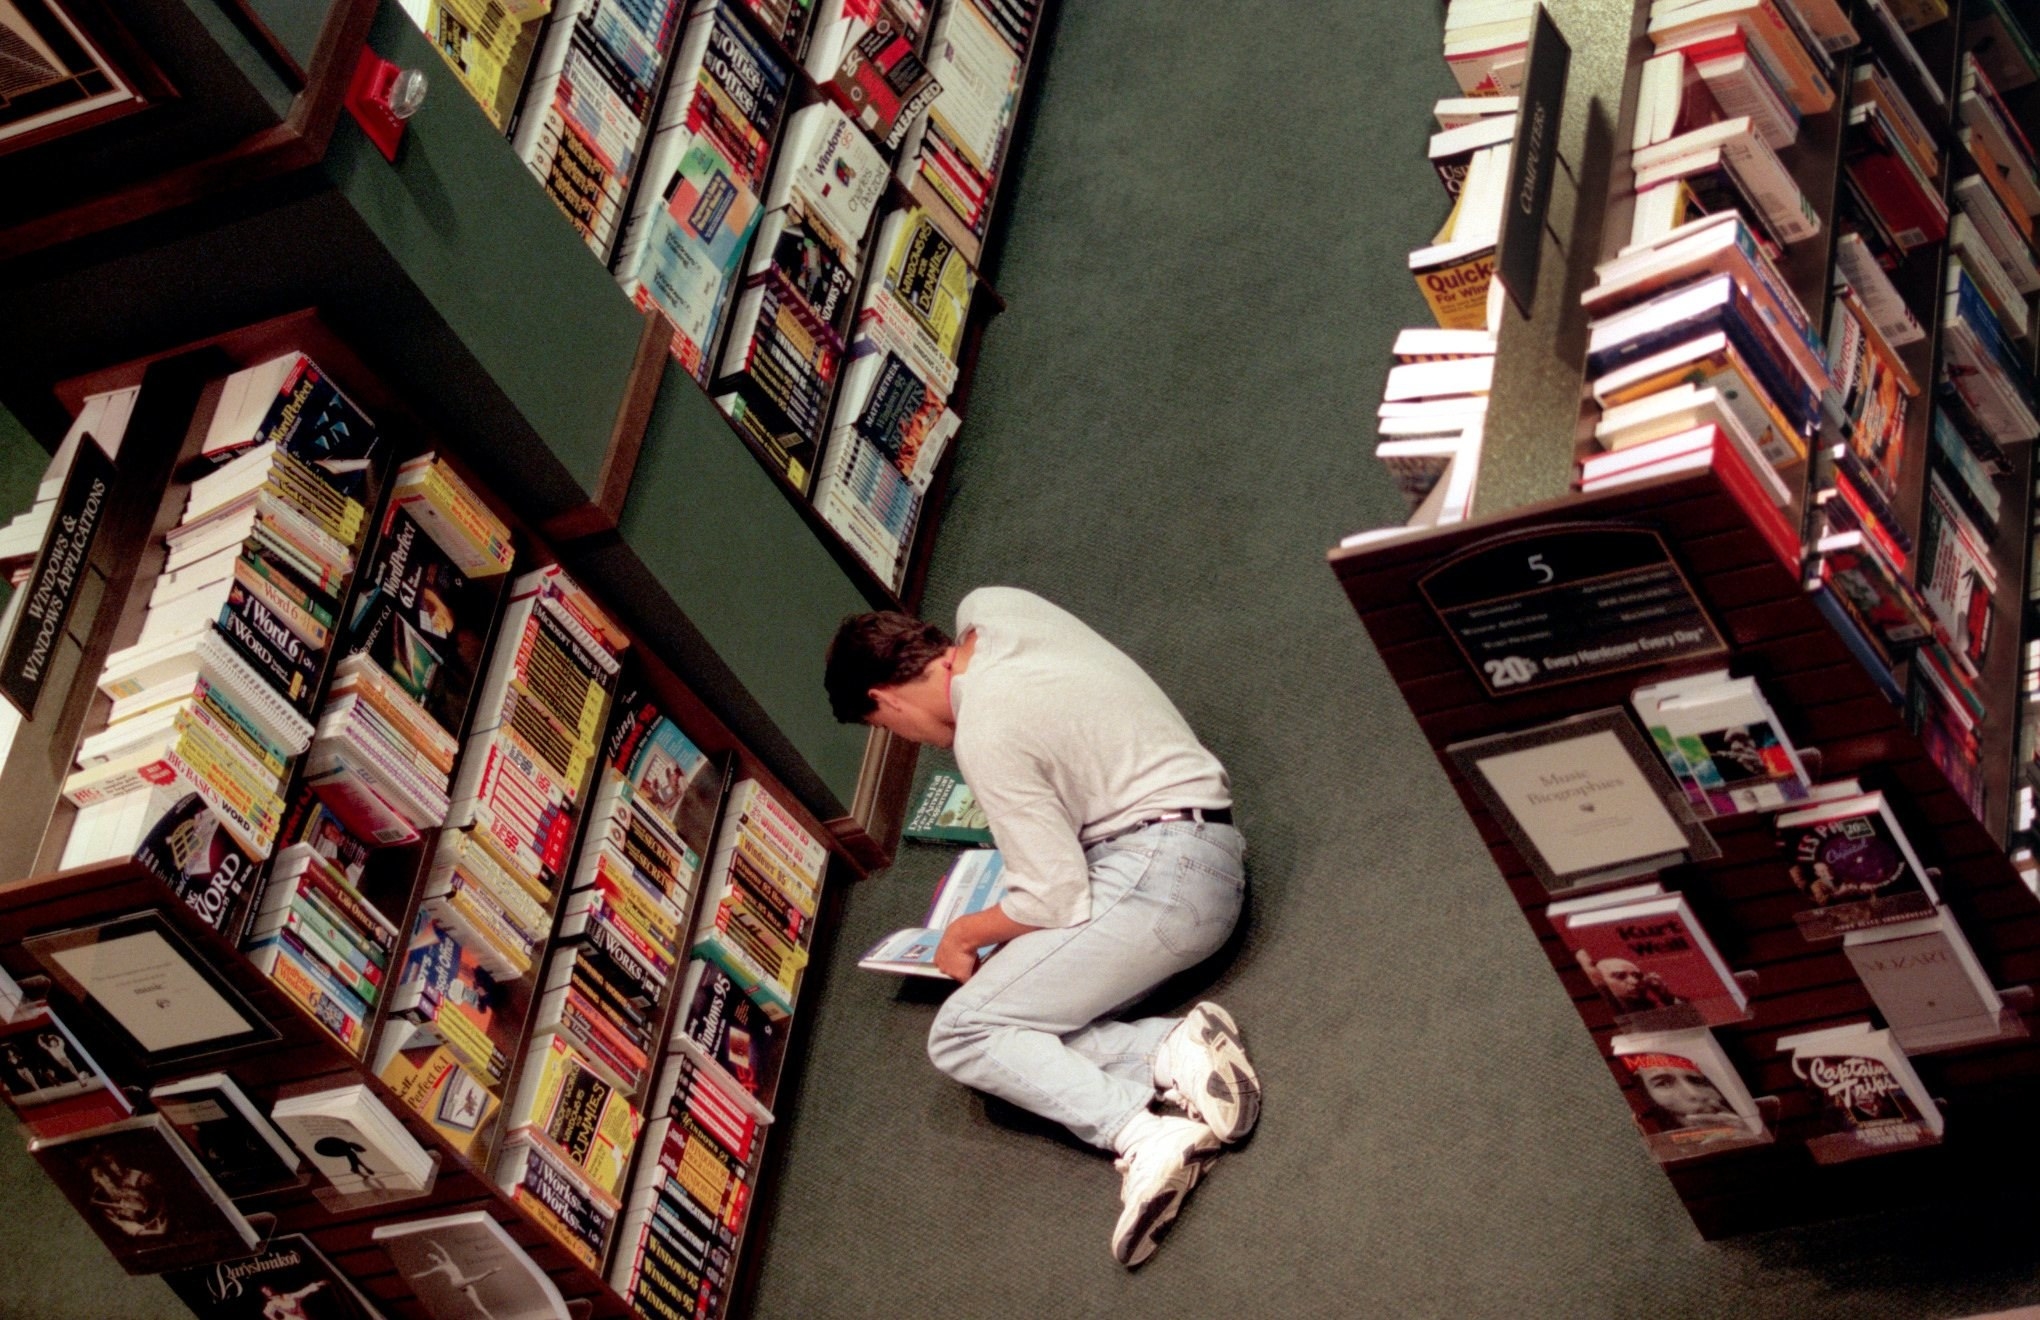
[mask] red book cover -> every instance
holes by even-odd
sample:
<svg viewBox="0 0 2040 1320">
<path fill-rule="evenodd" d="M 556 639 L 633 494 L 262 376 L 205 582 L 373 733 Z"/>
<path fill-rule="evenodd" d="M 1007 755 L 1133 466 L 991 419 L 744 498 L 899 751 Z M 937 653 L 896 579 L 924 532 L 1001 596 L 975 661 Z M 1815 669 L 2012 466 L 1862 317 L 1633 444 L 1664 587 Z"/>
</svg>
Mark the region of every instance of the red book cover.
<svg viewBox="0 0 2040 1320">
<path fill-rule="evenodd" d="M 1576 913 L 1556 930 L 1613 1012 L 1622 1016 L 1688 1005 L 1709 1025 L 1739 1020 L 1746 1014 L 1739 989 L 1721 965 L 1709 939 L 1680 896 L 1673 893 L 1603 910 Z"/>
</svg>

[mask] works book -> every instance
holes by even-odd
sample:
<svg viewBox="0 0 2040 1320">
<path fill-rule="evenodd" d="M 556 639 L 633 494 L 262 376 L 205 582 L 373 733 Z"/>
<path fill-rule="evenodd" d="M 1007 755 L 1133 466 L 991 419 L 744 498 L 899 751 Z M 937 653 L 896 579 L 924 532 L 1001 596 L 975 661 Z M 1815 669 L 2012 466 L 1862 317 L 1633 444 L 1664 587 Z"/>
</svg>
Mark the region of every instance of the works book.
<svg viewBox="0 0 2040 1320">
<path fill-rule="evenodd" d="M 1002 855 L 992 848 L 963 852 L 942 878 L 922 927 L 899 930 L 877 943 L 860 957 L 858 966 L 868 970 L 949 980 L 935 965 L 935 955 L 943 930 L 956 919 L 990 908 L 1002 899 L 1006 890 Z"/>
</svg>

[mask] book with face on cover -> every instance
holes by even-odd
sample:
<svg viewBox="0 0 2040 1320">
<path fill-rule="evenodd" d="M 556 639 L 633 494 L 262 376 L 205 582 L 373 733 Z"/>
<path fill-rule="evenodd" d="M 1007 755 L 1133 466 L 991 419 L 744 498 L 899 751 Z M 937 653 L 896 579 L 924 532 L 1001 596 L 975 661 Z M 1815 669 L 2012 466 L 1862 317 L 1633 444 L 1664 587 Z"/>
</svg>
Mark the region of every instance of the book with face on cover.
<svg viewBox="0 0 2040 1320">
<path fill-rule="evenodd" d="M 1825 913 L 1840 925 L 1832 933 L 1931 915 L 1939 897 L 1931 879 L 1881 791 L 1830 800 L 1806 809 L 1777 816 L 1775 823 L 1793 881 L 1813 906 L 1814 912 L 1800 914 L 1803 919 Z"/>
<path fill-rule="evenodd" d="M 896 931 L 865 951 L 857 965 L 863 969 L 904 975 L 948 979 L 933 961 L 944 929 L 956 919 L 992 907 L 1003 898 L 1006 888 L 1002 855 L 995 849 L 971 849 L 960 854 L 939 883 L 923 926 Z"/>
<path fill-rule="evenodd" d="M 1611 1051 L 1621 1068 L 1639 1083 L 1647 1108 L 1638 1121 L 1648 1136 L 1667 1136 L 1676 1144 L 1700 1146 L 1726 1140 L 1739 1140 L 1760 1134 L 1764 1127 L 1756 1102 L 1710 1030 L 1700 1029 L 1621 1035 L 1612 1038 Z"/>
<path fill-rule="evenodd" d="M 1554 903 L 1547 911 L 1552 927 L 1619 1021 L 1663 1014 L 1668 1019 L 1684 1016 L 1689 1024 L 1716 1024 L 1739 1020 L 1747 1014 L 1747 997 L 1682 894 L 1638 894 L 1623 890 L 1630 898 L 1581 910 Z"/>
</svg>

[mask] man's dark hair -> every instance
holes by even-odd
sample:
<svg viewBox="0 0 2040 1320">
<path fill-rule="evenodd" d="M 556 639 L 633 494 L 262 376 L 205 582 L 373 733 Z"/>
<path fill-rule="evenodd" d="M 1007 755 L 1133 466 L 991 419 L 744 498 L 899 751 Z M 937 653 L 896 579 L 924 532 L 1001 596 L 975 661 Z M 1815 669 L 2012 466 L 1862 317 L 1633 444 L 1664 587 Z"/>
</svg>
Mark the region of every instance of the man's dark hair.
<svg viewBox="0 0 2040 1320">
<path fill-rule="evenodd" d="M 826 653 L 825 684 L 835 718 L 844 723 L 860 723 L 877 708 L 869 690 L 903 684 L 916 678 L 951 645 L 951 639 L 939 627 L 898 611 L 881 611 L 849 616 L 842 621 Z"/>
</svg>

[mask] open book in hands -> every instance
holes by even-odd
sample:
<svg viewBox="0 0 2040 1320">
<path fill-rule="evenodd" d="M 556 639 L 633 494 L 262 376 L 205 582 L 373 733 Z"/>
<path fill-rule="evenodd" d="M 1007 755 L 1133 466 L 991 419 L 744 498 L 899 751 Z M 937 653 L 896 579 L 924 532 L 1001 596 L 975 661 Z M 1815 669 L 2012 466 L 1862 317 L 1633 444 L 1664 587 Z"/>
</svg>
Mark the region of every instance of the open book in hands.
<svg viewBox="0 0 2040 1320">
<path fill-rule="evenodd" d="M 942 878 L 922 927 L 903 929 L 885 937 L 860 957 L 858 965 L 867 970 L 951 980 L 935 964 L 935 955 L 943 930 L 956 919 L 994 906 L 1006 893 L 1003 859 L 996 849 L 973 849 L 961 853 Z M 979 954 L 989 954 L 993 946 L 987 946 Z"/>
</svg>

